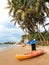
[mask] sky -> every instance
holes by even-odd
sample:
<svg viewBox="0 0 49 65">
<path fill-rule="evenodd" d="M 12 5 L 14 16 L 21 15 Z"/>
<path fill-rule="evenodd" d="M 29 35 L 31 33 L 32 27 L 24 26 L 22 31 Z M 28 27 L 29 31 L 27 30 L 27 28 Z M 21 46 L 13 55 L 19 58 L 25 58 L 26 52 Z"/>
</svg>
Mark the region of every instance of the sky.
<svg viewBox="0 0 49 65">
<path fill-rule="evenodd" d="M 12 18 L 10 16 L 9 18 L 8 11 L 10 10 L 4 8 L 7 6 L 7 0 L 0 0 L 0 42 L 19 42 L 21 39 L 22 34 L 24 34 L 24 33 L 18 25 L 17 23 L 15 27 L 14 24 L 11 22 L 10 22 Z"/>
<path fill-rule="evenodd" d="M 10 10 L 4 8 L 7 6 L 7 0 L 0 0 L 0 42 L 19 42 L 21 40 L 21 36 L 26 33 L 22 31 L 18 24 L 17 23 L 15 27 L 14 24 L 11 22 L 10 22 L 12 18 L 10 16 L 9 18 L 8 11 Z M 44 29 L 43 30 L 41 26 L 40 28 L 40 31 L 43 31 Z M 49 19 L 47 17 L 46 21 L 49 22 Z M 47 27 L 46 27 L 47 29 L 49 28 Z"/>
</svg>

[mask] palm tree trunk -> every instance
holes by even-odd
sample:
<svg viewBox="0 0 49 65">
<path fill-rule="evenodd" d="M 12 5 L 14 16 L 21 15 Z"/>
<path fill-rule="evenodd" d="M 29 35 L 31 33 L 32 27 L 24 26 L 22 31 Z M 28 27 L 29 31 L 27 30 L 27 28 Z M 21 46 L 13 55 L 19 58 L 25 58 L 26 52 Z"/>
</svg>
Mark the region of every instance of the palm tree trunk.
<svg viewBox="0 0 49 65">
<path fill-rule="evenodd" d="M 44 23 L 43 25 L 45 32 L 47 32 L 46 27 L 45 29 Z"/>
<path fill-rule="evenodd" d="M 38 33 L 42 38 L 44 43 L 43 44 L 44 46 L 45 40 L 45 38 L 44 37 L 39 30 L 37 25 L 35 23 L 33 24 L 28 17 L 27 18 L 30 22 L 30 24 L 34 27 L 36 27 Z"/>
<path fill-rule="evenodd" d="M 40 38 L 39 32 L 38 34 L 40 41 L 42 41 L 41 36 Z"/>
<path fill-rule="evenodd" d="M 45 38 L 44 37 L 39 30 L 37 25 L 36 24 L 37 31 L 42 38 L 43 40 L 43 44 L 42 44 L 43 46 L 45 42 Z"/>
</svg>

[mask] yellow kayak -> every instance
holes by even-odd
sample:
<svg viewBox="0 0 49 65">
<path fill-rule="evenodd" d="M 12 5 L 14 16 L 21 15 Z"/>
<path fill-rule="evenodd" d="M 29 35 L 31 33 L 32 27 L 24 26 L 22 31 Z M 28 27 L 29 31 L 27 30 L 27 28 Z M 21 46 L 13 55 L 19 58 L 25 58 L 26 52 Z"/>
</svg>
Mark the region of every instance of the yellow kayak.
<svg viewBox="0 0 49 65">
<path fill-rule="evenodd" d="M 29 55 L 17 55 L 16 53 L 16 58 L 20 60 L 22 60 L 30 58 Z"/>
<path fill-rule="evenodd" d="M 44 50 L 35 50 L 37 51 L 33 51 L 23 54 L 24 55 L 20 55 L 16 54 L 16 59 L 21 60 L 32 58 L 40 55 L 44 53 Z"/>
</svg>

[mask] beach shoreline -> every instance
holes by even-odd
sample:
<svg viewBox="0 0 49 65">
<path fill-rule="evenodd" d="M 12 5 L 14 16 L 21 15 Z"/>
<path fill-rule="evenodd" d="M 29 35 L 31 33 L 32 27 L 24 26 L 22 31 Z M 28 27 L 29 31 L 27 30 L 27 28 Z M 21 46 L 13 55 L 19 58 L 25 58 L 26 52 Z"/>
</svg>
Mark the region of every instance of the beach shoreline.
<svg viewBox="0 0 49 65">
<path fill-rule="evenodd" d="M 23 54 L 27 52 L 31 51 L 31 46 L 27 45 L 25 46 L 19 45 L 21 46 L 14 46 L 14 47 L 7 50 L 1 51 L 0 52 L 0 65 L 28 65 L 26 64 L 31 65 L 29 64 L 34 65 L 49 65 L 49 46 L 37 46 L 37 51 L 38 49 L 42 49 L 47 53 L 38 57 L 33 58 L 21 61 L 17 60 L 15 56 L 17 55 L 15 54 Z"/>
</svg>

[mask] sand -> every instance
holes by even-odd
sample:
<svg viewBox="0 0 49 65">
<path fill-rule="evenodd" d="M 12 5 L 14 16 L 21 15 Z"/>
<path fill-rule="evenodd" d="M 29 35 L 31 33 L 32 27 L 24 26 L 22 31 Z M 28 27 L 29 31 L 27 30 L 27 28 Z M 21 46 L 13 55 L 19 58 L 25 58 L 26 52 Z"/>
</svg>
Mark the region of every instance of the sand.
<svg viewBox="0 0 49 65">
<path fill-rule="evenodd" d="M 47 46 L 41 47 L 43 46 L 37 46 L 37 49 L 44 49 L 44 50 L 46 53 L 45 54 L 38 57 L 33 58 L 25 60 L 20 61 L 15 58 L 15 55 L 18 54 L 23 54 L 23 53 L 31 51 L 31 47 L 28 45 L 27 45 L 23 47 L 22 46 L 18 47 L 15 46 L 15 47 L 8 50 L 2 51 L 0 51 L 0 65 L 49 65 L 49 46 L 45 47 Z"/>
</svg>

